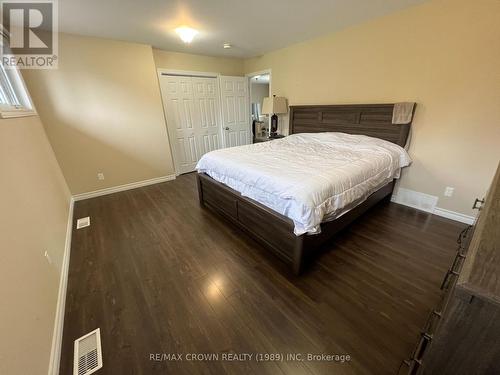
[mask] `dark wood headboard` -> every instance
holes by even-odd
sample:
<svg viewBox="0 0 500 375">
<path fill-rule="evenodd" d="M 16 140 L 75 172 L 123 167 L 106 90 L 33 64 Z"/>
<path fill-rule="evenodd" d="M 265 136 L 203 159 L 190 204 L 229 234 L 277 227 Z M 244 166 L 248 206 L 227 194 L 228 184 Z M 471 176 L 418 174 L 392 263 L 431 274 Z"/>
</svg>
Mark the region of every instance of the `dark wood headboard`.
<svg viewBox="0 0 500 375">
<path fill-rule="evenodd" d="M 344 132 L 344 133 L 365 135 L 383 139 L 397 144 L 404 147 L 407 140 L 411 124 L 400 125 L 392 124 L 392 116 L 394 104 L 370 104 L 368 105 L 358 104 L 352 105 L 312 105 L 290 106 L 289 134 L 320 132 Z"/>
</svg>

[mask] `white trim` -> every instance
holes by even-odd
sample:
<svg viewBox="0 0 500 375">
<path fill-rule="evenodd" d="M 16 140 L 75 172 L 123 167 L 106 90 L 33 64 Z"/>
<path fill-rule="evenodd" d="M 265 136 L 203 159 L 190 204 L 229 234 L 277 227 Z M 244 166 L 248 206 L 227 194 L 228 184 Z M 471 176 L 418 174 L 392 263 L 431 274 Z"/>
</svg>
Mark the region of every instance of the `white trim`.
<svg viewBox="0 0 500 375">
<path fill-rule="evenodd" d="M 474 221 L 475 217 L 456 212 L 438 207 L 437 205 L 439 197 L 408 189 L 400 188 L 390 197 L 392 202 L 400 204 L 420 210 L 456 221 L 471 225 Z"/>
<path fill-rule="evenodd" d="M 397 203 L 414 208 L 431 213 L 433 213 L 438 201 L 438 197 L 412 190 L 403 188 L 398 188 L 391 197 L 391 201 Z"/>
<path fill-rule="evenodd" d="M 65 307 L 68 276 L 71 245 L 73 222 L 74 199 L 73 196 L 70 200 L 65 245 L 60 274 L 59 288 L 52 340 L 51 353 L 49 363 L 48 375 L 58 375 L 60 362 L 62 343 L 62 338 L 64 322 Z"/>
<path fill-rule="evenodd" d="M 211 72 L 195 71 L 179 70 L 171 69 L 157 68 L 158 77 L 161 77 L 161 75 L 168 75 L 191 76 L 195 76 L 213 78 L 218 78 L 220 74 L 221 73 Z"/>
<path fill-rule="evenodd" d="M 137 188 L 151 185 L 173 180 L 177 177 L 175 174 L 165 176 L 151 179 L 150 179 L 112 187 L 89 192 L 74 195 L 73 198 L 76 201 L 102 196 L 114 193 L 133 189 Z"/>
<path fill-rule="evenodd" d="M 21 108 L 19 109 L 5 110 L 1 110 L 0 113 L 0 118 L 4 119 L 22 117 L 36 116 L 37 112 L 31 109 Z"/>
<path fill-rule="evenodd" d="M 450 219 L 456 221 L 471 225 L 473 224 L 475 220 L 474 216 L 467 215 L 460 213 L 452 211 L 438 207 L 437 206 L 434 210 L 433 214 Z"/>
<path fill-rule="evenodd" d="M 164 94 L 162 90 L 161 83 L 162 72 L 166 72 L 168 70 L 157 68 L 157 74 L 158 86 L 160 93 L 160 98 L 162 102 L 162 111 L 164 120 L 165 128 L 167 135 L 168 142 L 170 154 L 172 161 L 174 165 L 174 172 L 177 177 L 179 174 L 177 163 L 174 154 L 174 150 L 172 145 L 170 132 L 168 126 L 167 116 L 166 109 L 166 103 L 164 99 Z"/>
</svg>

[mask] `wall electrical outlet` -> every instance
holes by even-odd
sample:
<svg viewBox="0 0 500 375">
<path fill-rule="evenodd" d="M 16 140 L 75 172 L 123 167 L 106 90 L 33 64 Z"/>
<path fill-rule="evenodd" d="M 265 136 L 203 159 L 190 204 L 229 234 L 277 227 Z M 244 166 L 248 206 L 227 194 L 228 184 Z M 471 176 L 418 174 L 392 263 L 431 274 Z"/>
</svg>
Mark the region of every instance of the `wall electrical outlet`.
<svg viewBox="0 0 500 375">
<path fill-rule="evenodd" d="M 449 197 L 453 196 L 454 191 L 454 187 L 446 187 L 444 192 L 444 196 Z"/>
<path fill-rule="evenodd" d="M 104 174 L 105 173 L 99 172 L 97 175 L 98 180 L 103 180 L 105 179 Z"/>
</svg>

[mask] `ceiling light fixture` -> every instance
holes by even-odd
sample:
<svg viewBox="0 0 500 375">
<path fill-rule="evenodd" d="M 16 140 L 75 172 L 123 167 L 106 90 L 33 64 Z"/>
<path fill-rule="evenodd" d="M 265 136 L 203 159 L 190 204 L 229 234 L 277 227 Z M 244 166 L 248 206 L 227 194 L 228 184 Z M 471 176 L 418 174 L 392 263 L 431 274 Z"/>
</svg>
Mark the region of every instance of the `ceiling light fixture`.
<svg viewBox="0 0 500 375">
<path fill-rule="evenodd" d="M 223 46 L 224 49 L 229 49 L 233 46 L 229 43 L 224 43 Z"/>
<path fill-rule="evenodd" d="M 175 31 L 179 36 L 183 42 L 188 44 L 192 42 L 193 38 L 199 33 L 198 31 L 192 28 L 186 26 L 183 26 L 176 28 Z"/>
</svg>

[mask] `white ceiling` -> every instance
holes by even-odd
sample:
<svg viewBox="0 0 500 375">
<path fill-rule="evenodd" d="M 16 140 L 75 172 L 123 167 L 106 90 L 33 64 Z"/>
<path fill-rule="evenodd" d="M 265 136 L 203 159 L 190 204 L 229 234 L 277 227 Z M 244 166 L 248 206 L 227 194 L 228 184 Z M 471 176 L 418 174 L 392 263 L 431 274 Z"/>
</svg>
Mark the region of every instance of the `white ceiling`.
<svg viewBox="0 0 500 375">
<path fill-rule="evenodd" d="M 181 1 L 159 0 L 62 0 L 59 2 L 59 27 L 62 32 L 102 37 L 149 44 L 157 48 L 174 51 L 219 56 L 242 57 L 252 57 L 302 41 L 325 34 L 420 3 L 426 0 L 187 0 Z M 198 34 L 190 45 L 183 44 L 173 30 L 183 24 L 200 30 Z M 230 42 L 234 47 L 230 49 L 222 49 L 223 42 Z"/>
</svg>

